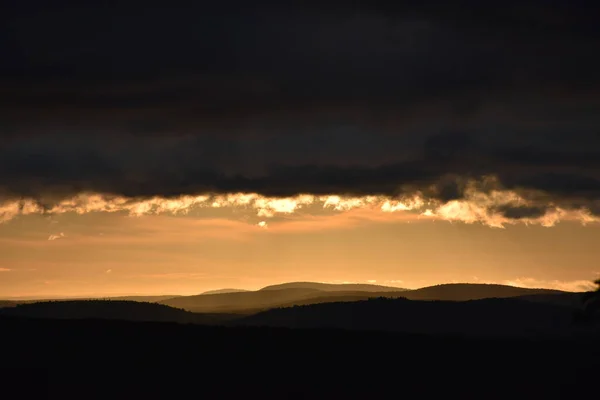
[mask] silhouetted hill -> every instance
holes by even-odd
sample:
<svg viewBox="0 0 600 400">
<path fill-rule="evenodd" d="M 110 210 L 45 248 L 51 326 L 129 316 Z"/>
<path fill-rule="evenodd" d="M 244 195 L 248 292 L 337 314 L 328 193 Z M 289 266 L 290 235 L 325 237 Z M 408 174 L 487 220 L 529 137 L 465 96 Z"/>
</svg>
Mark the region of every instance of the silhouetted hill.
<svg viewBox="0 0 600 400">
<path fill-rule="evenodd" d="M 298 288 L 294 289 L 263 291 L 243 292 L 216 294 L 204 294 L 192 296 L 183 296 L 176 298 L 164 300 L 158 303 L 195 312 L 241 312 L 250 310 L 271 308 L 278 305 L 313 296 L 316 293 L 320 293 L 319 290 Z"/>
<path fill-rule="evenodd" d="M 52 298 L 26 299 L 4 300 L 0 300 L 0 307 L 13 306 L 20 304 L 27 304 L 43 302 L 70 301 L 102 300 L 120 300 L 124 301 L 147 302 L 157 302 L 163 300 L 179 297 L 178 295 L 169 295 L 147 296 L 141 296 L 136 295 L 132 296 L 122 296 L 112 297 L 108 296 L 102 297 L 88 297 L 66 298 Z"/>
<path fill-rule="evenodd" d="M 281 308 L 306 305 L 317 304 L 341 302 L 352 302 L 382 297 L 393 299 L 398 298 L 404 298 L 404 291 L 390 292 L 372 292 L 356 291 L 340 292 L 335 291 L 331 292 L 318 292 L 302 299 L 298 299 L 288 303 L 283 303 L 276 306 L 276 308 Z"/>
<path fill-rule="evenodd" d="M 548 296 L 565 292 L 543 289 L 530 289 L 499 285 L 475 284 L 453 284 L 441 285 L 412 290 L 394 288 L 390 291 L 384 291 L 388 287 L 373 285 L 335 285 L 299 282 L 265 287 L 258 291 L 184 296 L 160 301 L 160 303 L 194 312 L 211 313 L 227 312 L 236 313 L 256 313 L 270 308 L 336 302 L 346 302 L 364 300 L 374 297 L 385 297 L 392 298 L 403 297 L 415 300 L 438 300 L 461 301 L 488 298 L 501 298 L 543 294 Z M 326 290 L 316 289 L 317 286 Z M 307 287 L 293 287 L 297 285 Z M 282 290 L 277 287 L 287 288 Z"/>
<path fill-rule="evenodd" d="M 529 295 L 546 294 L 555 294 L 566 293 L 557 290 L 545 289 L 534 289 L 515 287 L 506 285 L 488 284 L 462 284 L 444 284 L 416 289 L 403 292 L 402 296 L 412 300 L 434 300 L 457 301 L 462 301 L 492 298 L 505 298 Z"/>
<path fill-rule="evenodd" d="M 279 285 L 269 286 L 258 291 L 244 291 L 236 289 L 224 289 L 216 291 L 217 293 L 206 292 L 199 295 L 189 296 L 175 296 L 171 295 L 155 296 L 129 296 L 105 298 L 114 301 L 123 300 L 141 302 L 153 302 L 204 314 L 238 313 L 250 314 L 277 307 L 290 307 L 296 305 L 303 305 L 366 300 L 375 296 L 392 298 L 403 297 L 413 300 L 437 300 L 460 301 L 493 298 L 520 297 L 525 300 L 571 306 L 579 304 L 581 294 L 544 289 L 529 289 L 502 285 L 474 284 L 446 284 L 411 290 L 374 285 L 334 284 L 325 284 L 306 282 L 294 282 Z M 17 305 L 60 300 L 19 300 L 17 301 L 0 301 L 0 308 Z M 59 301 L 76 301 L 72 299 Z M 77 301 L 93 299 L 77 299 Z M 223 320 L 219 316 L 218 321 Z"/>
<path fill-rule="evenodd" d="M 134 301 L 139 302 L 158 302 L 164 300 L 173 298 L 180 297 L 179 295 L 160 295 L 156 296 L 123 296 L 113 297 L 91 298 L 87 298 L 83 300 L 105 300 L 103 299 L 112 300 Z"/>
<path fill-rule="evenodd" d="M 365 291 L 351 291 L 317 292 L 312 296 L 285 304 L 281 304 L 277 307 L 289 307 L 297 305 L 304 305 L 337 302 L 348 302 L 366 300 L 376 297 L 397 298 L 406 298 L 412 300 L 432 300 L 455 301 L 464 301 L 491 298 L 506 298 L 517 297 L 526 300 L 579 307 L 580 303 L 581 293 L 571 293 L 545 289 L 531 289 L 500 285 L 476 284 L 446 284 L 413 290 L 371 292 Z"/>
<path fill-rule="evenodd" d="M 294 300 L 286 303 L 275 304 L 270 308 L 281 308 L 305 305 L 329 303 L 342 302 L 352 302 L 372 299 L 378 297 L 382 297 L 391 299 L 402 298 L 412 299 L 412 291 L 392 292 L 372 292 L 350 291 L 348 292 L 317 292 L 303 298 Z M 567 306 L 577 308 L 581 308 L 582 293 L 566 293 L 562 292 L 556 293 L 552 292 L 539 294 L 535 288 L 531 294 L 520 296 L 513 296 L 521 291 L 509 291 L 505 293 L 506 297 L 499 297 L 500 291 L 489 291 L 489 297 L 478 297 L 485 296 L 485 293 L 475 293 L 472 299 L 468 298 L 468 294 L 466 292 L 467 300 L 475 300 L 489 298 L 513 298 L 536 302 Z M 417 299 L 424 297 L 428 300 L 439 300 L 454 301 L 445 299 L 442 296 L 450 294 L 449 299 L 458 297 L 449 292 L 438 293 L 441 298 L 428 299 L 430 293 L 419 291 L 413 295 Z M 246 313 L 257 313 L 265 310 L 264 309 L 246 310 Z M 525 293 L 529 293 L 532 289 L 525 289 Z"/>
<path fill-rule="evenodd" d="M 111 319 L 135 321 L 155 321 L 164 322 L 197 323 L 203 322 L 203 316 L 179 309 L 160 304 L 118 300 L 79 300 L 75 301 L 54 301 L 20 304 L 14 307 L 0 309 L 0 315 L 36 318 L 65 319 Z"/>
<path fill-rule="evenodd" d="M 379 292 L 402 291 L 407 289 L 393 287 L 369 284 L 331 284 L 312 282 L 291 282 L 287 283 L 272 285 L 264 287 L 260 291 L 291 289 L 311 289 L 323 291 L 351 291 L 374 292 Z"/>
<path fill-rule="evenodd" d="M 327 330 L 300 330 L 265 328 L 223 328 L 184 324 L 95 320 L 57 320 L 0 318 L 0 339 L 3 344 L 2 365 L 24 370 L 0 370 L 3 393 L 19 395 L 6 398 L 45 398 L 126 399 L 183 398 L 200 389 L 206 398 L 241 398 L 382 399 L 401 397 L 427 399 L 592 399 L 600 368 L 600 337 L 540 338 L 472 338 L 392 333 Z M 47 392 L 29 397 L 31 387 Z"/>
<path fill-rule="evenodd" d="M 221 289 L 206 291 L 202 293 L 201 294 L 201 295 L 220 294 L 233 293 L 248 292 L 249 290 L 240 289 L 226 288 L 225 289 Z"/>
<path fill-rule="evenodd" d="M 484 334 L 488 335 L 537 334 L 563 334 L 573 329 L 573 308 L 516 299 L 487 299 L 462 302 L 424 301 L 413 301 L 401 298 L 397 299 L 378 298 L 365 301 L 318 304 L 274 309 L 236 320 L 234 324 L 253 326 L 263 326 L 297 328 L 336 328 L 356 330 L 373 330 L 441 334 Z"/>
</svg>

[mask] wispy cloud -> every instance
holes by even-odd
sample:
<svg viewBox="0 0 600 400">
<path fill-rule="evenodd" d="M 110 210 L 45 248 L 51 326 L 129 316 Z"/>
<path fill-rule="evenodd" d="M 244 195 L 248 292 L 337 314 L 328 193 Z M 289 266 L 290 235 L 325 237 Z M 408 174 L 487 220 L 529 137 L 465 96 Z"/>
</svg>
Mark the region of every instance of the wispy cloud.
<svg viewBox="0 0 600 400">
<path fill-rule="evenodd" d="M 60 239 L 65 237 L 65 234 L 62 232 L 61 232 L 57 234 L 51 234 L 48 238 L 49 241 L 52 241 Z"/>
<path fill-rule="evenodd" d="M 387 284 L 401 284 L 405 282 L 402 280 L 388 280 L 384 282 Z"/>
<path fill-rule="evenodd" d="M 559 280 L 543 280 L 524 277 L 526 278 L 518 278 L 501 282 L 507 285 L 526 288 L 543 288 L 574 292 L 581 292 L 594 290 L 596 286 L 592 281 L 584 280 L 563 281 Z"/>
<path fill-rule="evenodd" d="M 0 266 L 0 272 L 9 272 L 13 270 L 9 268 L 1 268 Z"/>
</svg>

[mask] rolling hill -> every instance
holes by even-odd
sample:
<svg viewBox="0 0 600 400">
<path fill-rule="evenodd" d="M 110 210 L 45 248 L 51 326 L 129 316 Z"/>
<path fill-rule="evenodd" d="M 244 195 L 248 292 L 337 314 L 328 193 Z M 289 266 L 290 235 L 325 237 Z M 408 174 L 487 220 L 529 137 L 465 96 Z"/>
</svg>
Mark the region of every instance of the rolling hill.
<svg viewBox="0 0 600 400">
<path fill-rule="evenodd" d="M 463 301 L 497 297 L 502 298 L 532 295 L 544 295 L 549 296 L 565 292 L 542 289 L 530 289 L 499 285 L 473 284 L 455 284 L 441 285 L 412 290 L 394 288 L 391 292 L 388 287 L 373 285 L 334 285 L 304 282 L 299 282 L 272 286 L 269 286 L 258 291 L 248 292 L 205 294 L 190 296 L 181 296 L 176 298 L 163 300 L 159 303 L 195 312 L 210 313 L 228 312 L 233 313 L 253 313 L 276 307 L 286 307 L 334 302 L 346 302 L 364 300 L 375 297 L 397 298 L 402 297 L 413 300 L 432 300 Z"/>
<path fill-rule="evenodd" d="M 172 307 L 181 308 L 189 311 L 198 312 L 241 312 L 259 309 L 264 309 L 292 302 L 296 300 L 312 297 L 317 293 L 323 293 L 314 289 L 304 289 L 299 288 L 293 289 L 263 291 L 243 292 L 216 294 L 204 294 L 192 296 L 184 296 L 160 301 L 160 304 L 164 304 Z"/>
<path fill-rule="evenodd" d="M 112 297 L 108 296 L 104 297 L 89 297 L 67 298 L 56 298 L 26 299 L 0 300 L 0 308 L 15 306 L 21 304 L 27 304 L 43 302 L 70 301 L 102 300 L 121 301 L 148 302 L 157 302 L 168 299 L 179 297 L 178 295 L 168 295 L 146 296 L 139 296 L 136 295 L 132 296 L 124 296 Z"/>
<path fill-rule="evenodd" d="M 116 300 L 130 301 L 141 302 L 158 302 L 162 300 L 171 299 L 171 298 L 180 297 L 179 295 L 168 295 L 146 296 L 139 296 L 136 295 L 132 296 L 122 296 L 114 297 L 98 298 L 94 298 L 78 299 L 81 300 L 103 300 L 103 299 L 115 301 Z"/>
<path fill-rule="evenodd" d="M 534 289 L 494 284 L 443 284 L 411 290 L 403 292 L 403 297 L 413 300 L 434 300 L 457 301 L 464 301 L 491 298 L 505 298 L 522 296 L 543 294 L 547 295 L 567 293 L 556 290 L 546 289 Z"/>
<path fill-rule="evenodd" d="M 573 308 L 545 303 L 539 303 L 512 298 L 494 298 L 461 302 L 449 301 L 415 301 L 404 299 L 382 299 L 353 302 L 341 302 L 274 309 L 266 311 L 234 321 L 233 325 L 277 327 L 293 328 L 367 330 L 436 334 L 514 335 L 561 334 L 573 329 Z"/>
<path fill-rule="evenodd" d="M 205 291 L 206 292 L 201 293 L 201 295 L 221 294 L 232 293 L 248 292 L 249 290 L 240 289 L 226 288 L 225 289 L 221 289 Z"/>
<path fill-rule="evenodd" d="M 137 321 L 146 321 L 192 323 L 200 323 L 211 320 L 209 316 L 205 316 L 174 308 L 161 304 L 119 300 L 75 300 L 73 301 L 49 301 L 16 305 L 12 307 L 0 309 L 0 315 L 5 316 L 54 319 L 103 319 Z"/>
<path fill-rule="evenodd" d="M 313 282 L 288 282 L 290 283 L 277 284 L 264 287 L 260 291 L 291 289 L 311 289 L 323 291 L 350 291 L 373 292 L 381 292 L 402 291 L 407 290 L 402 288 L 369 284 L 332 284 Z"/>
<path fill-rule="evenodd" d="M 257 291 L 246 291 L 238 289 L 222 289 L 191 296 L 176 296 L 172 295 L 154 296 L 129 296 L 106 298 L 107 300 L 118 301 L 153 302 L 198 313 L 242 313 L 247 314 L 260 312 L 271 308 L 337 302 L 351 302 L 377 297 L 397 298 L 402 297 L 412 300 L 429 300 L 464 301 L 491 298 L 521 297 L 526 300 L 572 306 L 580 303 L 580 294 L 544 289 L 529 289 L 503 285 L 481 284 L 445 284 L 412 290 L 374 285 L 350 284 L 328 284 L 309 282 L 293 282 L 284 284 L 268 286 Z M 0 308 L 51 300 L 13 300 L 9 301 L 0 301 Z M 103 300 L 101 299 L 75 299 L 79 300 Z M 74 301 L 74 299 L 67 299 L 61 301 Z"/>
<path fill-rule="evenodd" d="M 209 325 L 282 327 L 287 328 L 337 328 L 355 330 L 373 330 L 436 334 L 490 334 L 495 335 L 518 334 L 563 333 L 571 328 L 575 313 L 580 307 L 581 293 L 541 293 L 525 290 L 526 295 L 517 296 L 519 292 L 493 287 L 492 294 L 504 294 L 509 297 L 459 301 L 455 300 L 456 296 L 443 292 L 452 300 L 411 300 L 403 296 L 406 292 L 328 292 L 309 289 L 290 289 L 178 297 L 164 301 L 170 304 L 116 300 L 93 300 L 47 301 L 14 305 L 0 309 L 0 316 L 52 319 L 92 319 L 190 323 Z M 471 295 L 483 295 L 475 290 Z"/>
</svg>

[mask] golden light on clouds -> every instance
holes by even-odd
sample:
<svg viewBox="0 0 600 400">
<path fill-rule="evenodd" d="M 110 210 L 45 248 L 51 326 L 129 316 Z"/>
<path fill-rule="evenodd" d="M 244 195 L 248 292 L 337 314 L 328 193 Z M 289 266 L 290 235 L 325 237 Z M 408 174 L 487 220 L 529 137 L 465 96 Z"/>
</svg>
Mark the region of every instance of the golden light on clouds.
<svg viewBox="0 0 600 400">
<path fill-rule="evenodd" d="M 421 193 L 395 198 L 384 196 L 346 196 L 336 195 L 318 196 L 307 194 L 283 198 L 267 197 L 254 193 L 243 193 L 216 195 L 182 196 L 175 198 L 167 198 L 155 197 L 147 199 L 138 199 L 104 195 L 95 193 L 83 193 L 50 206 L 44 206 L 30 199 L 15 201 L 8 201 L 0 204 L 0 222 L 7 222 L 18 216 L 42 214 L 47 215 L 56 215 L 68 213 L 84 214 L 97 212 L 110 213 L 122 213 L 132 216 L 157 215 L 165 214 L 182 215 L 201 210 L 214 209 L 245 210 L 266 223 L 258 225 L 263 228 L 267 226 L 265 219 L 295 214 L 312 215 L 327 212 L 335 214 L 360 209 L 368 209 L 386 214 L 397 213 L 409 213 L 415 220 L 419 217 L 471 224 L 479 223 L 496 228 L 502 228 L 507 225 L 520 223 L 533 224 L 550 227 L 561 221 L 577 221 L 585 224 L 600 221 L 584 208 L 576 209 L 566 209 L 552 205 L 541 208 L 541 212 L 513 217 L 502 211 L 507 208 L 536 207 L 535 203 L 513 191 L 503 190 L 479 191 L 476 181 L 468 186 L 462 199 L 444 202 L 424 197 Z M 54 236 L 48 240 L 57 240 L 61 236 Z"/>
</svg>

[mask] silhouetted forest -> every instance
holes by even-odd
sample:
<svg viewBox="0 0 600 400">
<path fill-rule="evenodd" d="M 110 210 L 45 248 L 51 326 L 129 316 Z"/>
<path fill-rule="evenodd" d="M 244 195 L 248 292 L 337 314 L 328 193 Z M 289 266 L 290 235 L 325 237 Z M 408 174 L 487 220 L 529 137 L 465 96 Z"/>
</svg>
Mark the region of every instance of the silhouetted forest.
<svg viewBox="0 0 600 400">
<path fill-rule="evenodd" d="M 17 388 L 24 398 L 180 398 L 192 393 L 209 398 L 315 398 L 336 399 L 408 397 L 415 398 L 532 399 L 590 398 L 583 397 L 600 372 L 600 322 L 595 324 L 588 304 L 598 298 L 598 293 L 568 293 L 479 285 L 443 285 L 419 291 L 387 292 L 360 292 L 326 291 L 303 288 L 193 296 L 192 300 L 203 299 L 230 304 L 231 296 L 240 296 L 238 305 L 248 298 L 266 302 L 304 291 L 308 302 L 323 299 L 324 303 L 235 313 L 195 313 L 157 303 L 117 300 L 51 301 L 11 305 L 0 309 L 0 340 L 3 346 L 0 382 L 5 393 L 8 386 Z M 400 295 L 420 297 L 437 296 L 452 300 L 411 300 Z M 492 296 L 506 296 L 463 301 L 455 300 Z M 348 301 L 357 296 L 360 301 Z"/>
<path fill-rule="evenodd" d="M 244 326 L 265 326 L 295 328 L 336 328 L 354 330 L 369 330 L 445 334 L 488 335 L 563 335 L 592 330 L 594 324 L 582 326 L 577 319 L 582 310 L 581 303 L 575 303 L 584 295 L 572 293 L 568 299 L 565 294 L 527 296 L 508 298 L 495 298 L 465 301 L 426 301 L 401 298 L 372 297 L 367 300 L 317 303 L 300 306 L 285 307 L 245 313 L 195 313 L 161 304 L 114 300 L 55 301 L 24 304 L 0 309 L 0 315 L 55 319 L 103 319 L 189 323 L 209 325 Z"/>
<path fill-rule="evenodd" d="M 29 376 L 22 389 L 46 390 L 55 398 L 179 398 L 193 396 L 204 398 L 309 398 L 339 399 L 372 398 L 412 398 L 533 399 L 595 398 L 583 395 L 595 384 L 600 366 L 600 341 L 597 336 L 563 339 L 521 338 L 469 338 L 454 336 L 320 330 L 206 327 L 186 324 L 89 320 L 59 320 L 0 318 L 0 340 L 6 344 L 2 356 L 2 366 L 45 368 L 40 371 L 22 371 Z M 12 381 L 3 385 L 5 391 Z"/>
</svg>

